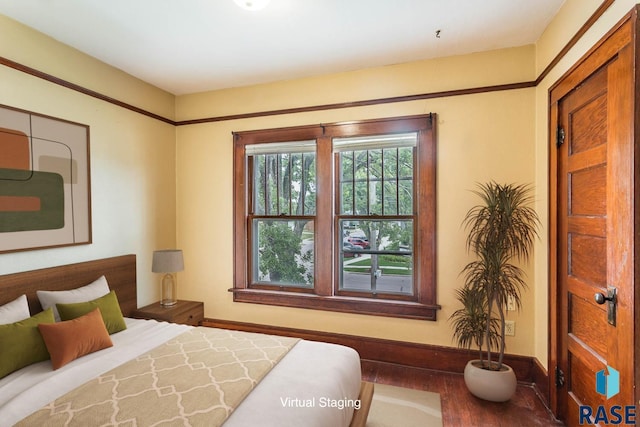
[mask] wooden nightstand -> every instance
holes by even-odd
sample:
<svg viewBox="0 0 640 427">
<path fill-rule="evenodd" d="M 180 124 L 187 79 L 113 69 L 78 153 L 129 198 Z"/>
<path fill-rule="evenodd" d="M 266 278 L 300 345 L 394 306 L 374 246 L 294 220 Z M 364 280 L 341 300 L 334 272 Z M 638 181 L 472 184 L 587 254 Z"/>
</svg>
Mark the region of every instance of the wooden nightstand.
<svg viewBox="0 0 640 427">
<path fill-rule="evenodd" d="M 204 318 L 204 306 L 203 302 L 179 300 L 175 305 L 166 307 L 157 302 L 147 306 L 135 310 L 130 317 L 146 319 L 154 319 L 160 321 L 198 326 Z"/>
</svg>

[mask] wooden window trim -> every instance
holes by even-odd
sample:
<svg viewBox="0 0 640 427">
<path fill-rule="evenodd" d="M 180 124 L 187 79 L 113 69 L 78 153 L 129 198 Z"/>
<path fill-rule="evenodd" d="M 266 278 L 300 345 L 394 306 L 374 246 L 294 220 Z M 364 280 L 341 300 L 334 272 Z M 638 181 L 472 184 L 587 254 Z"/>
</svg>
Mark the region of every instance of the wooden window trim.
<svg viewBox="0 0 640 427">
<path fill-rule="evenodd" d="M 235 302 L 251 303 L 415 319 L 436 320 L 436 314 L 440 307 L 436 301 L 436 236 L 436 149 L 435 114 L 423 115 L 393 118 L 242 132 L 234 132 L 234 287 L 228 290 L 233 293 Z M 336 295 L 333 284 L 335 279 L 334 228 L 335 195 L 333 185 L 334 163 L 331 139 L 335 137 L 370 135 L 417 131 L 420 147 L 417 160 L 416 193 L 421 205 L 429 208 L 417 210 L 416 221 L 415 259 L 419 267 L 415 269 L 416 279 L 416 294 L 411 301 L 398 300 L 384 295 L 361 297 L 353 295 Z M 330 191 L 330 203 L 317 203 L 315 223 L 315 287 L 312 293 L 274 286 L 255 286 L 250 283 L 248 275 L 249 246 L 246 241 L 249 236 L 247 224 L 248 204 L 248 174 L 244 149 L 245 145 L 260 143 L 304 140 L 317 139 L 316 183 L 319 195 Z"/>
</svg>

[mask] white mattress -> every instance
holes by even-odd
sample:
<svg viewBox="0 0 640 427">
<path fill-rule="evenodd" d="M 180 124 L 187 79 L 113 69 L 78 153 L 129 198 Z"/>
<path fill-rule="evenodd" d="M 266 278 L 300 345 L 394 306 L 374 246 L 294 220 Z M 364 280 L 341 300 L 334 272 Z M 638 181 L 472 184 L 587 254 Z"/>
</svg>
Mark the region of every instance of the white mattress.
<svg viewBox="0 0 640 427">
<path fill-rule="evenodd" d="M 266 427 L 305 426 L 348 426 L 354 409 L 359 406 L 358 397 L 361 379 L 359 356 L 353 349 L 336 345 L 301 340 L 257 386 L 224 424 L 233 427 L 258 425 Z M 127 318 L 127 329 L 111 336 L 114 346 L 80 358 L 56 371 L 52 371 L 50 360 L 31 365 L 0 379 L 0 419 L 3 425 L 12 425 L 53 400 L 65 394 L 94 377 L 110 370 L 121 364 L 154 348 L 187 330 L 190 326 Z"/>
</svg>

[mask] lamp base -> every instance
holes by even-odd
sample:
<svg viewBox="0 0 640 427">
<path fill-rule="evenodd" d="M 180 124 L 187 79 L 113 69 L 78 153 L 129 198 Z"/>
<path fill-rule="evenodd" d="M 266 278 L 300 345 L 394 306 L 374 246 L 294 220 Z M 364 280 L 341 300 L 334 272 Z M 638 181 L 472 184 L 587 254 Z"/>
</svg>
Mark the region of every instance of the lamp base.
<svg viewBox="0 0 640 427">
<path fill-rule="evenodd" d="M 161 297 L 160 304 L 163 306 L 174 306 L 177 302 L 177 286 L 176 279 L 172 273 L 168 273 L 163 276 L 162 280 L 161 289 Z"/>
<path fill-rule="evenodd" d="M 177 304 L 177 300 L 171 301 L 169 301 L 161 300 L 160 304 L 164 307 L 169 307 L 173 306 Z"/>
</svg>

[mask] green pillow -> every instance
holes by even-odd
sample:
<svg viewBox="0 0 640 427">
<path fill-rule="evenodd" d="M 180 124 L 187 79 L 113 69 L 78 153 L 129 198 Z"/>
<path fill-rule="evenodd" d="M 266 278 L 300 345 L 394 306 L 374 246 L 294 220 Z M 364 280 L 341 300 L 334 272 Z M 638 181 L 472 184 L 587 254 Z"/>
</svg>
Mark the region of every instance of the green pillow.
<svg viewBox="0 0 640 427">
<path fill-rule="evenodd" d="M 0 379 L 11 373 L 31 364 L 46 360 L 50 358 L 47 348 L 38 328 L 38 324 L 43 323 L 55 323 L 52 309 L 50 308 L 31 317 L 11 324 L 0 325 Z"/>
<path fill-rule="evenodd" d="M 82 316 L 92 311 L 97 307 L 99 308 L 104 322 L 109 334 L 112 334 L 126 329 L 126 325 L 115 292 L 112 290 L 109 294 L 88 302 L 63 304 L 55 304 L 60 315 L 61 320 L 71 320 Z"/>
</svg>

